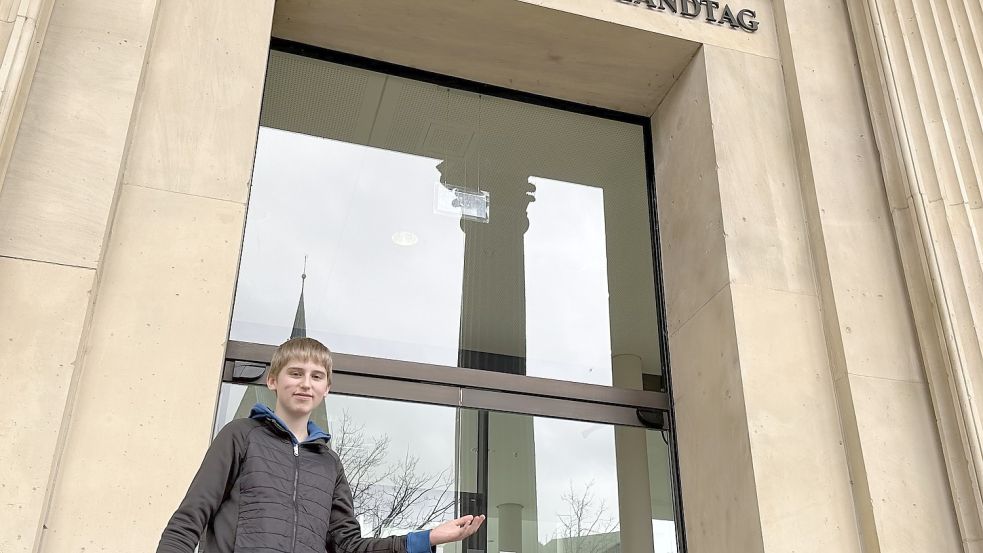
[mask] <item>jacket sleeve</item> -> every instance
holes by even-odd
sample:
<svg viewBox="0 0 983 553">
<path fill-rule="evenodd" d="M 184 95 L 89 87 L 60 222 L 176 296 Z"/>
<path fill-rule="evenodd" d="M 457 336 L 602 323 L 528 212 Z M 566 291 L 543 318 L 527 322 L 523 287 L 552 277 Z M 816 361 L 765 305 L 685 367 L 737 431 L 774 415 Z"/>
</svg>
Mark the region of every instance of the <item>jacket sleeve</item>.
<svg viewBox="0 0 983 553">
<path fill-rule="evenodd" d="M 430 546 L 429 530 L 414 532 L 404 536 L 391 536 L 384 538 L 361 538 L 361 528 L 355 517 L 351 489 L 344 472 L 339 463 L 339 474 L 334 491 L 329 524 L 329 537 L 328 552 L 340 553 L 435 553 L 437 548 Z"/>
<path fill-rule="evenodd" d="M 242 447 L 243 433 L 238 425 L 230 423 L 222 429 L 208 448 L 200 467 L 179 507 L 172 516 L 164 529 L 156 553 L 192 553 L 198 545 L 205 527 L 214 516 L 226 496 L 238 473 L 240 461 L 239 449 Z"/>
</svg>

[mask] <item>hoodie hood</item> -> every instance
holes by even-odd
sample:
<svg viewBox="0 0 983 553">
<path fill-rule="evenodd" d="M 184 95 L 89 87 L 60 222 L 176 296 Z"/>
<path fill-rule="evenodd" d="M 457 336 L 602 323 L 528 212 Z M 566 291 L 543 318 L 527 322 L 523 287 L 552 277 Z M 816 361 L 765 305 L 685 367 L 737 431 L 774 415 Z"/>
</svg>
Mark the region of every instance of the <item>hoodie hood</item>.
<svg viewBox="0 0 983 553">
<path fill-rule="evenodd" d="M 262 421 L 270 421 L 274 423 L 290 435 L 292 443 L 296 444 L 300 443 L 290 430 L 288 426 L 265 404 L 258 403 L 251 409 L 249 418 Z M 322 439 L 327 442 L 331 439 L 331 435 L 319 428 L 314 422 L 309 420 L 307 429 L 308 431 L 308 438 L 302 443 L 306 443 Z"/>
</svg>

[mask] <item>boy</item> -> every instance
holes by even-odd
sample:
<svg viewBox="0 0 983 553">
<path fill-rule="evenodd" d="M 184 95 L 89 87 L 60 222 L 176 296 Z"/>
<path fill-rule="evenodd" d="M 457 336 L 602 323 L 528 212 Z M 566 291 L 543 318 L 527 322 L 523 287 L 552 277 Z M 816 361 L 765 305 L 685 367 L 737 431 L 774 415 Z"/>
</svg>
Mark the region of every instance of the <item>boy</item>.
<svg viewBox="0 0 983 553">
<path fill-rule="evenodd" d="M 443 523 L 434 529 L 384 538 L 362 538 L 359 524 L 354 516 L 352 496 L 339 456 L 326 445 L 330 437 L 308 419 L 329 393 L 332 363 L 329 350 L 317 340 L 305 337 L 291 339 L 279 346 L 273 355 L 266 385 L 276 393 L 275 410 L 257 403 L 248 419 L 233 420 L 222 429 L 209 448 L 183 501 L 166 526 L 157 549 L 157 553 L 191 553 L 200 540 L 206 553 L 262 553 L 275 551 L 289 553 L 423 553 L 434 551 L 436 545 L 465 539 L 479 529 L 485 516 L 466 516 Z"/>
</svg>

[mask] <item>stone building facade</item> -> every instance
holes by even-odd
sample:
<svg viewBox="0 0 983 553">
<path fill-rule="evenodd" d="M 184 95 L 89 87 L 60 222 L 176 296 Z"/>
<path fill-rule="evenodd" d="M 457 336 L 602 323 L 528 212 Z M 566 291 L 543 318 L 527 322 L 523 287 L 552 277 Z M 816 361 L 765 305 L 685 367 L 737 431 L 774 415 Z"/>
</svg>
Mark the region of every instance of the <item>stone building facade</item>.
<svg viewBox="0 0 983 553">
<path fill-rule="evenodd" d="M 352 1 L 258 0 L 0 0 L 0 36 L 6 41 L 0 75 L 0 380 L 10 401 L 1 426 L 0 550 L 11 553 L 151 550 L 212 437 L 230 330 L 271 37 L 517 91 L 648 118 L 657 205 L 666 346 L 671 365 L 671 411 L 683 539 L 687 552 L 983 552 L 983 415 L 975 387 L 983 382 L 983 9 L 977 1 L 846 0 L 831 3 L 760 0 L 703 3 L 627 0 Z"/>
</svg>

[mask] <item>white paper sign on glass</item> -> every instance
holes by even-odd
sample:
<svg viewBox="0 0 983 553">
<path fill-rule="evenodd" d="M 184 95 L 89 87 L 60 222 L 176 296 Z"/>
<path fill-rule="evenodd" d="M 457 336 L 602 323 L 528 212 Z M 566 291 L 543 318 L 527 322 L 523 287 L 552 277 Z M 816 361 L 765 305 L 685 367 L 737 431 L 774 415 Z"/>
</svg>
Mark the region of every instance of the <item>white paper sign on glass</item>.
<svg viewBox="0 0 983 553">
<path fill-rule="evenodd" d="M 490 196 L 488 191 L 474 191 L 448 186 L 438 182 L 435 186 L 435 212 L 462 218 L 478 222 L 488 223 L 490 216 Z"/>
</svg>

